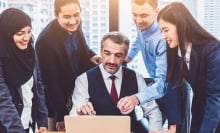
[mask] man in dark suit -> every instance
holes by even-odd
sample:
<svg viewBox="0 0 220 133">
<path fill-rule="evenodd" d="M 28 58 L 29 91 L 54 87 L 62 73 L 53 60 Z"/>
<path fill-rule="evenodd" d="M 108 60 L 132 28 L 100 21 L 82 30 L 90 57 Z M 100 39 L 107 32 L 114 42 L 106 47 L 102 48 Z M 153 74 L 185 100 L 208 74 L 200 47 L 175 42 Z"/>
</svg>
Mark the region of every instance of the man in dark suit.
<svg viewBox="0 0 220 133">
<path fill-rule="evenodd" d="M 80 74 L 100 62 L 100 57 L 96 56 L 94 52 L 88 48 L 83 34 L 80 26 L 81 22 L 80 13 L 80 5 L 78 0 L 55 0 L 55 14 L 56 18 L 46 26 L 44 30 L 40 34 L 37 40 L 36 45 L 36 51 L 39 58 L 39 63 L 46 89 L 47 106 L 49 111 L 49 117 L 55 117 L 56 126 L 57 130 L 61 131 L 65 129 L 64 122 L 64 115 L 68 114 L 71 107 L 71 103 L 69 99 L 73 91 L 75 78 Z"/>
<path fill-rule="evenodd" d="M 122 66 L 122 63 L 127 54 L 129 46 L 129 41 L 127 37 L 122 34 L 118 32 L 112 32 L 105 34 L 101 42 L 101 48 L 102 64 L 89 70 L 81 75 L 77 77 L 74 90 L 72 99 L 73 103 L 73 107 L 71 111 L 70 110 L 70 115 L 89 115 L 93 114 L 100 115 L 126 115 L 128 114 L 131 118 L 131 128 L 132 132 L 137 133 L 143 133 L 147 132 L 136 120 L 135 116 L 134 107 L 132 103 L 128 103 L 124 104 L 123 108 L 118 108 L 118 104 L 120 103 L 120 99 L 124 97 L 125 98 L 138 92 L 142 89 L 146 87 L 146 84 L 143 77 L 139 74 L 132 70 Z M 155 101 L 154 100 L 150 102 L 142 105 L 144 112 L 145 117 L 149 116 L 149 127 L 150 131 L 154 131 L 158 130 L 162 128 L 162 120 L 161 113 Z M 133 111 L 130 113 L 125 113 L 127 108 Z M 114 76 L 114 79 L 111 77 Z"/>
</svg>

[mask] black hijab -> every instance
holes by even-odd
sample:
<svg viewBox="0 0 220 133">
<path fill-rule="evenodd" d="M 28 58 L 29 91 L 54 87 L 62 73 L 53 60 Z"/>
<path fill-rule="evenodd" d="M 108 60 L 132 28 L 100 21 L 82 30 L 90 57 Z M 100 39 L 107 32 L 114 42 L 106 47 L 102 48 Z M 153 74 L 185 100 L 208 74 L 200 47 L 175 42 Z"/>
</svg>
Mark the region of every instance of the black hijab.
<svg viewBox="0 0 220 133">
<path fill-rule="evenodd" d="M 2 60 L 3 64 L 3 69 L 7 85 L 11 87 L 16 87 L 20 86 L 30 79 L 30 78 L 33 74 L 34 64 L 34 50 L 32 46 L 32 38 L 31 38 L 29 43 L 27 49 L 22 50 L 17 47 L 12 36 L 26 26 L 30 26 L 31 28 L 31 20 L 29 16 L 20 10 L 14 8 L 10 8 L 3 11 L 0 16 L 0 59 Z"/>
</svg>

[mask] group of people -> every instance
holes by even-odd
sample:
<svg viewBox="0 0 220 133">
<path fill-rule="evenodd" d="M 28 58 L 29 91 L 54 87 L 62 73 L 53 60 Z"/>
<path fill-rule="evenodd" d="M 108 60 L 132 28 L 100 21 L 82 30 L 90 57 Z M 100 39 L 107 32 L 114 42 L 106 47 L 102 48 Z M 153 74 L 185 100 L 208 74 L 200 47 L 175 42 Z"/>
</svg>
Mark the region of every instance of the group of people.
<svg viewBox="0 0 220 133">
<path fill-rule="evenodd" d="M 220 64 L 220 41 L 204 29 L 192 16 L 186 7 L 181 2 L 173 2 L 159 11 L 157 0 L 131 0 L 132 16 L 137 28 L 137 38 L 131 45 L 129 40 L 122 32 L 114 31 L 104 34 L 100 44 L 100 56 L 91 50 L 86 43 L 81 26 L 81 19 L 80 15 L 81 11 L 79 0 L 55 0 L 54 5 L 55 19 L 48 24 L 40 34 L 35 42 L 33 41 L 31 18 L 25 13 L 19 9 L 11 8 L 4 10 L 0 15 L 0 129 L 1 133 L 29 133 L 29 129 L 41 133 L 51 130 L 65 131 L 64 115 L 129 115 L 131 118 L 131 132 L 136 133 L 220 133 L 220 76 L 219 72 Z M 124 62 L 129 63 L 140 50 L 149 76 L 144 79 L 142 75 L 124 66 Z M 137 120 L 137 115 L 135 111 L 138 106 L 143 112 L 143 117 L 148 119 L 148 125 Z M 163 130 L 164 119 L 168 120 L 168 130 Z M 192 90 L 193 94 L 192 99 L 190 94 Z"/>
</svg>

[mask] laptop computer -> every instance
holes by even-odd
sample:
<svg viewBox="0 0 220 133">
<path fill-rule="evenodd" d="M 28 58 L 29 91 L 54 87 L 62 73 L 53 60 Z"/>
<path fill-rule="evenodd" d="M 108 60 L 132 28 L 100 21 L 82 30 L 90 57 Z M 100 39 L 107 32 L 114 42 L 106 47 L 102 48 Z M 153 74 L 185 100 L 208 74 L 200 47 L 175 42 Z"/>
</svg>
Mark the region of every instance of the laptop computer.
<svg viewBox="0 0 220 133">
<path fill-rule="evenodd" d="M 66 133 L 130 133 L 130 117 L 128 116 L 108 116 L 96 115 L 94 116 L 65 116 L 64 119 L 66 131 Z"/>
</svg>

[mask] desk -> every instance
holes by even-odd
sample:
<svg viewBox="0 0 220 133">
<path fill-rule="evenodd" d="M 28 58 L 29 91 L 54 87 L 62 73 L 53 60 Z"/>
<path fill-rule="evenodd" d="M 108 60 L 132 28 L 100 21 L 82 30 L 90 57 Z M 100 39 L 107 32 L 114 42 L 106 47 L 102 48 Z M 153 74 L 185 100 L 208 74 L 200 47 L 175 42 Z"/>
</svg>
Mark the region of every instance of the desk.
<svg viewBox="0 0 220 133">
<path fill-rule="evenodd" d="M 65 132 L 53 131 L 48 131 L 45 133 L 65 133 Z M 133 133 L 132 131 L 131 133 Z"/>
<path fill-rule="evenodd" d="M 60 131 L 48 131 L 45 133 L 64 133 L 66 132 Z"/>
<path fill-rule="evenodd" d="M 45 133 L 65 133 L 65 132 L 53 131 L 48 131 Z M 133 133 L 132 131 L 131 133 Z"/>
<path fill-rule="evenodd" d="M 65 132 L 53 131 L 48 131 L 45 133 L 65 133 Z"/>
</svg>

